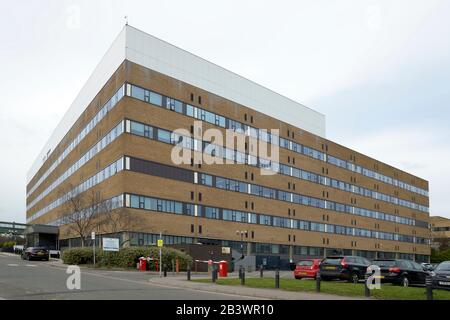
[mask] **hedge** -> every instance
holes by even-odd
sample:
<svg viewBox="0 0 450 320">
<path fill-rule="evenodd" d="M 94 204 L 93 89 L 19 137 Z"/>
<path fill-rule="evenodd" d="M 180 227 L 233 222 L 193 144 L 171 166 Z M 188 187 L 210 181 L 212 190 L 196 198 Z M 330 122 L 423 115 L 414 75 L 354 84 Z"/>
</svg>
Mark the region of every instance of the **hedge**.
<svg viewBox="0 0 450 320">
<path fill-rule="evenodd" d="M 438 251 L 433 249 L 431 255 L 431 262 L 434 263 L 439 263 L 443 261 L 449 261 L 450 259 L 450 249 L 449 249 L 442 251 Z"/>
<path fill-rule="evenodd" d="M 149 266 L 151 270 L 156 270 L 155 260 L 159 259 L 159 247 L 124 247 L 126 248 L 121 248 L 119 252 L 107 252 L 100 249 L 96 249 L 96 263 L 100 266 L 130 268 L 135 268 L 138 262 L 140 257 L 148 257 L 156 259 L 149 261 Z M 93 252 L 92 248 L 70 248 L 62 251 L 61 256 L 62 259 L 65 264 L 73 264 L 77 265 L 82 264 L 93 264 Z M 186 270 L 188 263 L 192 264 L 192 258 L 184 252 L 168 247 L 162 247 L 162 259 L 165 266 L 170 270 L 172 267 L 172 261 L 174 261 L 178 258 L 180 270 Z"/>
</svg>

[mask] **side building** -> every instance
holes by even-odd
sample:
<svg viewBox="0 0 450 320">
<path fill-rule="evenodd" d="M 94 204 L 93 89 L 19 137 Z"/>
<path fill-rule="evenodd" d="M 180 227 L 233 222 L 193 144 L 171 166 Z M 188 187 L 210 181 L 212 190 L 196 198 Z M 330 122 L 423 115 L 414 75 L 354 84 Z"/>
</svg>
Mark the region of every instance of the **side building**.
<svg viewBox="0 0 450 320">
<path fill-rule="evenodd" d="M 442 246 L 446 247 L 450 247 L 450 219 L 444 217 L 438 216 L 430 216 L 431 239 L 431 247 L 437 249 L 438 249 Z"/>
<path fill-rule="evenodd" d="M 98 235 L 118 235 L 126 245 L 154 245 L 161 232 L 166 244 L 199 243 L 222 245 L 255 257 L 257 265 L 264 259 L 296 259 L 307 256 L 320 257 L 335 253 L 361 255 L 367 257 L 401 258 L 428 261 L 430 253 L 429 237 L 428 182 L 333 142 L 325 138 L 325 117 L 321 114 L 209 62 L 127 25 L 115 41 L 80 93 L 30 170 L 27 185 L 27 223 L 59 225 L 61 247 L 80 244 L 80 237 L 73 231 L 67 205 L 75 196 L 91 194 L 101 206 L 93 205 L 96 201 L 83 201 L 85 207 L 105 212 L 96 215 L 99 220 L 107 216 L 96 228 Z M 243 151 L 218 146 L 202 135 L 208 129 L 217 129 L 225 136 L 231 130 L 238 137 L 244 137 Z M 252 153 L 251 137 L 279 148 L 279 159 L 275 161 Z M 172 153 L 175 143 L 191 151 L 191 160 L 176 166 Z M 217 159 L 226 159 L 236 164 L 207 164 L 198 162 L 199 157 L 206 154 Z M 261 175 L 262 168 L 275 174 Z"/>
</svg>

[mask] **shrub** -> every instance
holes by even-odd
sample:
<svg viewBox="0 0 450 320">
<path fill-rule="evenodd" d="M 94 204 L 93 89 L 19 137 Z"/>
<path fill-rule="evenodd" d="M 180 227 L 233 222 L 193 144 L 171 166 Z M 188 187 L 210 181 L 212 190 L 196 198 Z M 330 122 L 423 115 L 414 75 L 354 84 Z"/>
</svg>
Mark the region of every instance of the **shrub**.
<svg viewBox="0 0 450 320">
<path fill-rule="evenodd" d="M 439 263 L 443 261 L 449 261 L 450 259 L 450 249 L 442 251 L 438 251 L 433 249 L 431 255 L 431 262 L 434 263 Z"/>
<path fill-rule="evenodd" d="M 7 241 L 5 242 L 0 246 L 6 249 L 7 248 L 13 248 L 14 245 L 16 245 L 16 242 L 12 241 Z"/>
<path fill-rule="evenodd" d="M 138 262 L 140 257 L 148 257 L 156 259 L 159 259 L 159 248 L 155 247 L 127 247 L 125 248 L 121 248 L 119 252 L 107 252 L 100 249 L 96 249 L 96 262 L 98 265 L 110 267 L 135 268 Z M 71 248 L 63 251 L 61 257 L 65 264 L 93 264 L 93 252 L 92 248 Z M 176 259 L 178 258 L 180 270 L 186 270 L 188 263 L 192 264 L 192 258 L 187 254 L 175 249 L 167 247 L 162 247 L 162 258 L 165 265 L 168 269 L 171 269 L 173 260 L 175 264 Z M 155 260 L 149 262 L 149 266 L 151 270 L 156 270 L 156 265 Z"/>
<path fill-rule="evenodd" d="M 72 248 L 64 250 L 61 254 L 61 258 L 65 264 L 77 265 L 80 264 L 88 264 L 93 263 L 93 252 L 92 248 L 85 247 L 87 248 Z"/>
</svg>

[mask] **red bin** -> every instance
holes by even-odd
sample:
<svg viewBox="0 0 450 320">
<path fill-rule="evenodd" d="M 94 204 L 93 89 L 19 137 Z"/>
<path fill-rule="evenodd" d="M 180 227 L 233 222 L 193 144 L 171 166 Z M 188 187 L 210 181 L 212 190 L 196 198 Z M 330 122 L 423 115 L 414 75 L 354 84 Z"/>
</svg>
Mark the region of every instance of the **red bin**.
<svg viewBox="0 0 450 320">
<path fill-rule="evenodd" d="M 143 257 L 139 258 L 139 270 L 142 271 L 146 271 L 147 269 L 147 259 Z"/>
<path fill-rule="evenodd" d="M 219 262 L 219 276 L 222 277 L 227 277 L 228 269 L 228 262 L 223 260 Z"/>
</svg>

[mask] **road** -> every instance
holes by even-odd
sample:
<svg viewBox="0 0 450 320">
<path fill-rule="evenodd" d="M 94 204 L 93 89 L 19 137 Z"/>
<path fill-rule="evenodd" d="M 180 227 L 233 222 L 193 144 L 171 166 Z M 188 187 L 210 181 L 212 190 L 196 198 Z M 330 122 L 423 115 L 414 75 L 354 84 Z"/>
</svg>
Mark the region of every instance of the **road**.
<svg viewBox="0 0 450 320">
<path fill-rule="evenodd" d="M 148 281 L 150 277 L 157 277 L 157 275 L 130 271 L 118 271 L 81 269 L 81 290 L 69 290 L 66 285 L 67 279 L 70 275 L 66 273 L 66 268 L 55 266 L 43 261 L 23 261 L 18 257 L 0 253 L 0 300 L 8 299 L 21 300 L 74 300 L 83 299 L 110 300 L 114 299 L 131 300 L 241 300 L 246 298 L 236 295 L 207 292 L 152 284 Z"/>
</svg>

